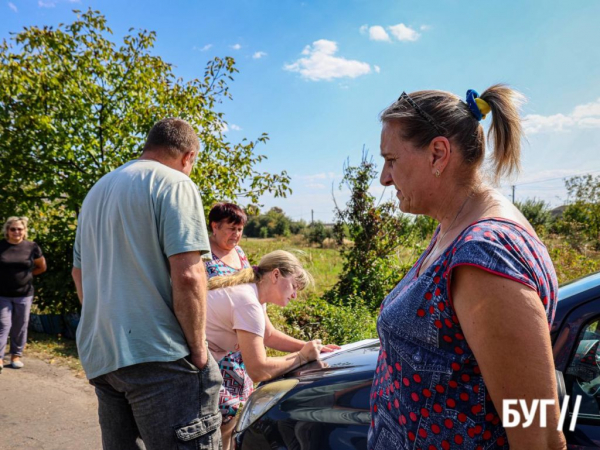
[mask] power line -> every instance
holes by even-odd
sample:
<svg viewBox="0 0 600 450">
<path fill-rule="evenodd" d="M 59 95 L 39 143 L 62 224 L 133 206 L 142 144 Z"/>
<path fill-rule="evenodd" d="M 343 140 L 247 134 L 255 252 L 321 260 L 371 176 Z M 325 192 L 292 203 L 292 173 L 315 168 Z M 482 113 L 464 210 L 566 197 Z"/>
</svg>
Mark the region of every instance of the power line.
<svg viewBox="0 0 600 450">
<path fill-rule="evenodd" d="M 527 182 L 517 183 L 510 186 L 521 186 L 531 184 L 536 184 L 545 182 L 549 181 L 562 180 L 572 177 L 577 176 L 592 174 L 600 172 L 600 168 L 599 170 L 584 172 L 576 173 L 559 177 L 555 177 L 541 180 Z"/>
</svg>

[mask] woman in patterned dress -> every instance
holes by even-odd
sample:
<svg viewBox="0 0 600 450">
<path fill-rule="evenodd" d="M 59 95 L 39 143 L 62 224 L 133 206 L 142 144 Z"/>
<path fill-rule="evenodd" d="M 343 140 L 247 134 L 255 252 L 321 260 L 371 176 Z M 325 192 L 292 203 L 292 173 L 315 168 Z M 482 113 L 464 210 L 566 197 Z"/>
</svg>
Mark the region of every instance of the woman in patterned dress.
<svg viewBox="0 0 600 450">
<path fill-rule="evenodd" d="M 518 170 L 522 132 L 518 110 L 519 94 L 503 85 L 494 85 L 480 95 L 470 89 L 465 102 L 449 92 L 421 91 L 403 95 L 382 113 L 381 155 L 385 160 L 380 183 L 396 188 L 401 212 L 429 215 L 440 223 L 427 249 L 404 278 L 383 301 L 377 324 L 381 347 L 371 394 L 372 425 L 369 434 L 369 449 L 496 449 L 566 449 L 564 436 L 557 428 L 560 413 L 549 329 L 553 319 L 557 300 L 557 278 L 547 250 L 523 215 L 501 194 L 483 181 L 482 167 L 485 157 L 485 136 L 480 121 L 491 114 L 489 137 L 494 146 L 491 161 L 495 181 Z M 530 409 L 534 399 L 554 399 L 555 405 L 547 408 L 547 427 L 540 427 L 539 412 L 530 427 L 503 428 L 501 420 L 504 399 L 524 400 Z"/>
<path fill-rule="evenodd" d="M 247 221 L 247 217 L 243 210 L 237 205 L 230 203 L 218 203 L 213 206 L 208 216 L 209 222 L 209 227 L 212 233 L 209 238 L 211 247 L 212 256 L 212 260 L 205 262 L 206 269 L 209 279 L 216 276 L 225 276 L 233 274 L 243 269 L 250 267 L 249 261 L 240 246 L 238 245 L 243 233 L 243 229 Z"/>
</svg>

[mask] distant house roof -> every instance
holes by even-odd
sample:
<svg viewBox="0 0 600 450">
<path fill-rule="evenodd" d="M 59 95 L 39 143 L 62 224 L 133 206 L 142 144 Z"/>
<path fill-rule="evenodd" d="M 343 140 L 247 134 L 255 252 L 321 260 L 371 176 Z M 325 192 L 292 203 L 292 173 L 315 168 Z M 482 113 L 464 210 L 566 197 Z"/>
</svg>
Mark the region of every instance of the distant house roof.
<svg viewBox="0 0 600 450">
<path fill-rule="evenodd" d="M 563 215 L 564 212 L 567 207 L 567 205 L 562 205 L 560 206 L 559 206 L 550 210 L 550 214 L 551 214 L 553 218 L 557 218 Z"/>
</svg>

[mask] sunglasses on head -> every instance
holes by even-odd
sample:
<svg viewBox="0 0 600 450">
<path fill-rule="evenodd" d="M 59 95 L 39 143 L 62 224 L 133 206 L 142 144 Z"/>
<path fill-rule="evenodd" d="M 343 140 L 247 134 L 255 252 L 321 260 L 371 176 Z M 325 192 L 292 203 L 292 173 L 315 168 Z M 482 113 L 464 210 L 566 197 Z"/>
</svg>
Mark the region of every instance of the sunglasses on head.
<svg viewBox="0 0 600 450">
<path fill-rule="evenodd" d="M 416 111 L 420 116 L 426 120 L 429 124 L 433 126 L 440 135 L 444 135 L 444 131 L 435 121 L 435 120 L 420 107 L 418 105 L 406 92 L 402 92 L 400 96 L 397 101 L 406 100 Z"/>
</svg>

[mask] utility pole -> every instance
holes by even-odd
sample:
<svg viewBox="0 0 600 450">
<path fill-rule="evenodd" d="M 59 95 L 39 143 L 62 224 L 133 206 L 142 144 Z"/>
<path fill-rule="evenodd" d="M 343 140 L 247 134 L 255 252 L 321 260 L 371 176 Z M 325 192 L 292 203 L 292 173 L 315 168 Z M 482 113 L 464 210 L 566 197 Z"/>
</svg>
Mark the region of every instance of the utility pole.
<svg viewBox="0 0 600 450">
<path fill-rule="evenodd" d="M 514 205 L 515 201 L 515 190 L 516 186 L 514 185 L 512 185 L 512 202 Z"/>
<path fill-rule="evenodd" d="M 314 211 L 315 210 L 311 209 L 311 226 L 314 222 Z"/>
</svg>

